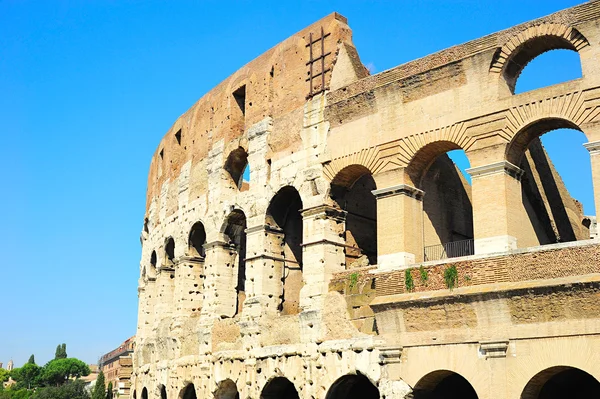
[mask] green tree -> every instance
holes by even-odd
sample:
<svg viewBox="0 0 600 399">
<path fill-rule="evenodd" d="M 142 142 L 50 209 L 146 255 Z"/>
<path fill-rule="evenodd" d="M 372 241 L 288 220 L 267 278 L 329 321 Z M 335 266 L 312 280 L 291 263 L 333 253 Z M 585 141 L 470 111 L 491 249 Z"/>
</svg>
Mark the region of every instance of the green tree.
<svg viewBox="0 0 600 399">
<path fill-rule="evenodd" d="M 30 364 L 35 364 L 35 361 L 34 354 L 32 354 L 29 359 L 27 363 Z"/>
<path fill-rule="evenodd" d="M 70 381 L 58 387 L 47 387 L 38 389 L 32 397 L 32 399 L 91 399 L 85 388 L 84 382 L 80 380 Z"/>
<path fill-rule="evenodd" d="M 10 372 L 8 370 L 1 368 L 0 369 L 0 387 L 1 387 L 3 382 L 8 381 L 8 380 L 10 376 Z"/>
<path fill-rule="evenodd" d="M 106 399 L 113 399 L 113 387 L 112 382 L 109 382 L 106 395 Z"/>
<path fill-rule="evenodd" d="M 58 359 L 63 359 L 67 358 L 66 345 L 65 343 L 58 345 L 55 352 L 55 360 Z"/>
<path fill-rule="evenodd" d="M 34 364 L 30 363 L 26 363 L 22 368 L 16 368 L 11 371 L 11 376 L 17 383 L 17 388 L 23 388 L 30 389 L 34 387 L 38 384 L 39 378 L 41 372 L 41 368 Z"/>
<path fill-rule="evenodd" d="M 77 378 L 89 375 L 90 370 L 87 364 L 76 358 L 67 358 L 63 359 L 56 359 L 49 362 L 44 366 L 40 376 L 41 382 L 47 385 L 51 385 L 58 386 L 63 384 L 70 378 Z"/>
<path fill-rule="evenodd" d="M 96 381 L 91 397 L 93 399 L 105 399 L 106 395 L 106 391 L 105 378 L 104 374 L 101 370 L 96 380 Z"/>
</svg>

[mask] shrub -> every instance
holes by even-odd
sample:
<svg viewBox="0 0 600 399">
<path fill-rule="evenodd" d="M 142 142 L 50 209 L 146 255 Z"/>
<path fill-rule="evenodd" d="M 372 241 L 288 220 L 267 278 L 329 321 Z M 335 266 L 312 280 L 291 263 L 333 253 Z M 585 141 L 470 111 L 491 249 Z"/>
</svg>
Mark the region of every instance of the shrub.
<svg viewBox="0 0 600 399">
<path fill-rule="evenodd" d="M 411 269 L 410 268 L 405 270 L 405 283 L 406 291 L 410 292 L 414 290 L 415 286 L 414 285 L 414 281 L 411 273 Z"/>
<path fill-rule="evenodd" d="M 444 271 L 444 280 L 447 287 L 451 290 L 457 285 L 458 279 L 458 273 L 457 269 L 455 265 L 449 265 Z"/>
</svg>

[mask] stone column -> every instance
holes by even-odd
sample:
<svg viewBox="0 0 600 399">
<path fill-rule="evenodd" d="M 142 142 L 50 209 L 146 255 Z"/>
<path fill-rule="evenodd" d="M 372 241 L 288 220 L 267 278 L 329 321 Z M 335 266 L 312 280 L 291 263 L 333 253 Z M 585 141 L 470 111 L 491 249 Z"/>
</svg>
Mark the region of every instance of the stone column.
<svg viewBox="0 0 600 399">
<path fill-rule="evenodd" d="M 176 306 L 176 315 L 182 317 L 189 317 L 195 314 L 200 314 L 203 305 L 204 275 L 204 257 L 182 256 L 175 270 L 175 293 L 174 298 Z"/>
<path fill-rule="evenodd" d="M 375 190 L 373 192 L 377 200 L 377 234 L 378 270 L 384 270 L 396 269 L 408 265 L 423 261 L 423 191 L 406 184 L 402 184 L 394 186 Z"/>
<path fill-rule="evenodd" d="M 523 173 L 521 169 L 507 161 L 501 161 L 490 164 L 471 168 L 466 171 L 472 176 L 472 196 L 475 254 L 482 254 L 506 251 L 516 249 L 520 232 L 520 225 L 530 222 L 521 219 L 524 215 L 520 179 Z"/>
<path fill-rule="evenodd" d="M 282 280 L 285 260 L 281 254 L 284 235 L 281 229 L 265 225 L 251 227 L 246 230 L 247 246 L 246 268 L 248 277 L 246 281 L 247 293 L 246 303 L 248 307 L 245 311 L 249 317 L 257 317 L 265 313 L 276 313 L 282 300 L 283 286 Z"/>
<path fill-rule="evenodd" d="M 155 322 L 159 322 L 161 320 L 172 316 L 173 310 L 173 299 L 174 287 L 175 269 L 170 266 L 162 266 L 158 271 L 158 275 L 156 281 L 157 295 L 155 299 L 154 314 L 154 318 Z"/>
<path fill-rule="evenodd" d="M 585 142 L 584 147 L 590 152 L 592 175 L 594 195 L 594 202 L 597 216 L 600 209 L 600 140 L 586 143 Z"/>
<path fill-rule="evenodd" d="M 144 292 L 145 292 L 144 298 L 145 298 L 143 307 L 144 315 L 144 325 L 143 329 L 145 333 L 145 337 L 148 337 L 152 330 L 155 322 L 155 313 L 156 295 L 157 297 L 156 288 L 156 277 L 150 275 L 147 280 Z"/>
<path fill-rule="evenodd" d="M 328 284 L 333 273 L 345 271 L 345 258 L 344 249 L 346 245 L 343 239 L 346 212 L 328 205 L 320 205 L 300 211 L 303 217 L 303 271 L 304 285 L 300 293 L 300 306 L 302 310 L 311 310 L 322 309 L 322 298 L 328 291 Z"/>
<path fill-rule="evenodd" d="M 236 314 L 237 299 L 237 295 L 236 291 L 238 267 L 236 260 L 237 251 L 223 239 L 205 244 L 206 253 L 205 266 L 205 276 L 204 304 L 201 313 L 209 318 L 220 317 L 232 317 Z"/>
</svg>

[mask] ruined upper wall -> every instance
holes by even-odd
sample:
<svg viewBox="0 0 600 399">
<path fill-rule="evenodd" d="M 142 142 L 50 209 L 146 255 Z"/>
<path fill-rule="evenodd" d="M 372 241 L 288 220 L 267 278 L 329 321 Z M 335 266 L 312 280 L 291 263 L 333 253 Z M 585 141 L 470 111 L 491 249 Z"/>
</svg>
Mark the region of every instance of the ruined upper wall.
<svg viewBox="0 0 600 399">
<path fill-rule="evenodd" d="M 333 13 L 287 39 L 244 66 L 205 95 L 176 121 L 161 141 L 151 161 L 148 184 L 146 210 L 154 197 L 160 195 L 162 184 L 167 180 L 176 178 L 180 175 L 181 167 L 189 161 L 194 165 L 206 159 L 213 146 L 222 141 L 225 155 L 240 146 L 248 150 L 244 132 L 252 125 L 268 117 L 272 118 L 275 132 L 269 143 L 271 155 L 275 157 L 282 153 L 292 152 L 301 145 L 300 133 L 303 118 L 302 107 L 310 93 L 310 50 L 309 41 L 319 39 L 323 30 L 325 37 L 323 42 L 325 55 L 323 64 L 320 59 L 313 66 L 313 91 L 319 91 L 322 85 L 322 79 L 319 74 L 324 64 L 325 70 L 325 85 L 328 89 L 339 49 L 353 49 L 350 29 L 345 18 L 337 13 Z M 245 85 L 245 116 L 240 109 L 240 95 L 233 94 Z M 313 46 L 313 59 L 321 54 L 321 42 L 317 41 Z"/>
<path fill-rule="evenodd" d="M 438 52 L 406 63 L 358 81 L 342 89 L 331 92 L 328 96 L 328 103 L 335 103 L 349 98 L 357 94 L 383 86 L 392 82 L 401 80 L 445 66 L 486 51 L 502 48 L 509 41 L 528 28 L 544 24 L 554 24 L 566 26 L 576 26 L 582 23 L 600 18 L 600 1 L 593 0 L 584 4 L 560 11 L 547 16 L 534 20 L 458 45 L 443 50 Z"/>
</svg>

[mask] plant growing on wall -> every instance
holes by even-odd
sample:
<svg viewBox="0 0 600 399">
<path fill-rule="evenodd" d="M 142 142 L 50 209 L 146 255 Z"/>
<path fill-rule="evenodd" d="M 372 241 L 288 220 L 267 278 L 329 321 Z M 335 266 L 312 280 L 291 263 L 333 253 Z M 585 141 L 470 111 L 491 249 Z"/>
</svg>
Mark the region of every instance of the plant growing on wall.
<svg viewBox="0 0 600 399">
<path fill-rule="evenodd" d="M 411 273 L 411 269 L 410 268 L 405 270 L 405 287 L 407 292 L 412 292 L 414 289 L 414 281 Z"/>
<path fill-rule="evenodd" d="M 425 286 L 427 286 L 428 280 L 428 271 L 421 265 L 419 268 L 419 272 L 421 281 Z"/>
<path fill-rule="evenodd" d="M 444 280 L 447 287 L 451 290 L 455 287 L 458 281 L 458 272 L 456 267 L 454 264 L 449 266 L 444 270 Z"/>
<path fill-rule="evenodd" d="M 349 282 L 349 288 L 351 289 L 357 286 L 358 282 L 359 275 L 358 272 L 354 272 L 349 275 L 350 284 Z"/>
</svg>

